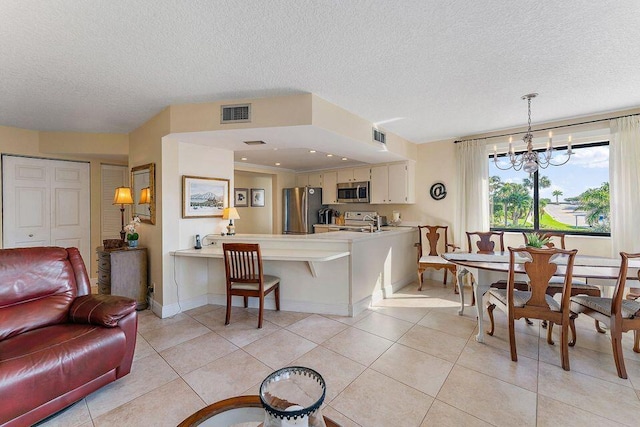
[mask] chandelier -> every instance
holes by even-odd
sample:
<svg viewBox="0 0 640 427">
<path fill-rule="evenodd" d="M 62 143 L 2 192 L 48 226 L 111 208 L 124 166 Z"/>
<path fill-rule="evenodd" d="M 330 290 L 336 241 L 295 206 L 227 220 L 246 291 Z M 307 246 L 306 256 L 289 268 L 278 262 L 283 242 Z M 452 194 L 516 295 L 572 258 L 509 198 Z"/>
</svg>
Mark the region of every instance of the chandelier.
<svg viewBox="0 0 640 427">
<path fill-rule="evenodd" d="M 531 99 L 536 97 L 538 93 L 531 93 L 526 95 L 522 96 L 522 100 L 527 100 L 528 104 L 528 129 L 522 140 L 526 143 L 526 152 L 516 154 L 513 147 L 512 141 L 512 137 L 509 138 L 508 159 L 508 163 L 499 164 L 497 158 L 497 149 L 494 145 L 494 163 L 497 168 L 503 170 L 513 169 L 517 171 L 522 170 L 530 174 L 534 173 L 540 168 L 546 168 L 549 166 L 560 166 L 566 164 L 569 160 L 572 154 L 571 141 L 571 135 L 569 137 L 566 155 L 566 159 L 561 162 L 555 162 L 553 157 L 554 149 L 552 139 L 552 132 L 549 132 L 549 137 L 545 151 L 533 151 L 533 136 L 531 128 Z"/>
</svg>

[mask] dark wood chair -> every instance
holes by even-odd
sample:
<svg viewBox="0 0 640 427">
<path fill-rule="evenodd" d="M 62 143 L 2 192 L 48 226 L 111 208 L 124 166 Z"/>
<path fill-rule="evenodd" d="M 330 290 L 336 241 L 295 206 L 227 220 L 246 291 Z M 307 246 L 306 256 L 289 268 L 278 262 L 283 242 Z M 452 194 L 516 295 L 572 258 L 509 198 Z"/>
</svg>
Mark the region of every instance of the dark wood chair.
<svg viewBox="0 0 640 427">
<path fill-rule="evenodd" d="M 227 300 L 225 325 L 229 325 L 230 319 L 233 295 L 244 297 L 244 308 L 248 307 L 248 297 L 259 297 L 259 313 L 258 328 L 262 328 L 264 304 L 264 297 L 274 290 L 276 310 L 280 310 L 279 291 L 280 278 L 264 274 L 260 248 L 258 244 L 235 243 L 223 243 L 223 249 L 226 277 Z"/>
<path fill-rule="evenodd" d="M 597 286 L 587 284 L 586 280 L 573 279 L 571 290 L 571 296 L 582 295 L 587 295 L 595 297 L 601 297 L 601 290 Z M 546 246 L 551 248 L 558 247 L 562 249 L 566 249 L 565 240 L 565 234 L 557 232 L 547 232 L 542 233 L 542 237 L 549 240 Z M 547 294 L 553 296 L 562 292 L 563 286 L 563 279 L 560 277 L 552 277 L 547 288 Z M 598 321 L 595 321 L 595 328 L 600 333 L 605 333 L 606 331 L 601 328 Z M 525 245 L 528 243 L 528 233 L 523 233 Z M 542 322 L 543 328 L 547 326 L 547 322 Z"/>
<path fill-rule="evenodd" d="M 492 254 L 497 251 L 504 252 L 504 232 L 500 231 L 491 231 L 487 232 L 466 232 L 467 237 L 468 249 L 469 253 Z"/>
<path fill-rule="evenodd" d="M 491 254 L 497 251 L 501 252 L 505 252 L 504 239 L 504 232 L 500 231 L 491 231 L 487 232 L 466 232 L 469 252 L 474 252 L 484 254 Z M 529 287 L 528 283 L 523 281 L 517 281 L 514 283 L 515 289 L 523 291 L 528 291 Z M 507 280 L 500 280 L 491 284 L 491 288 L 506 289 L 507 285 Z M 530 320 L 526 319 L 525 320 L 529 325 L 534 324 Z M 472 281 L 476 279 L 472 275 Z M 475 298 L 471 300 L 473 305 Z"/>
<path fill-rule="evenodd" d="M 574 320 L 576 315 L 570 312 L 570 306 L 572 275 L 574 261 L 577 250 L 568 251 L 555 248 L 549 248 L 539 249 L 527 247 L 514 249 L 509 247 L 509 270 L 507 282 L 507 289 L 496 289 L 490 288 L 488 294 L 488 312 L 491 324 L 491 328 L 488 334 L 493 336 L 494 328 L 493 310 L 498 307 L 507 313 L 511 354 L 512 361 L 517 361 L 514 320 L 521 318 L 533 318 L 548 321 L 547 342 L 554 345 L 552 334 L 553 324 L 561 325 L 561 360 L 563 369 L 570 370 L 568 346 L 575 344 L 575 329 Z M 547 294 L 546 290 L 550 280 L 558 266 L 550 260 L 555 254 L 561 254 L 568 257 L 564 279 L 564 287 L 560 304 Z M 531 291 L 519 291 L 514 288 L 516 264 L 515 260 L 516 256 L 524 256 L 530 260 L 524 262 L 524 271 L 528 275 Z M 569 328 L 573 334 L 574 340 L 569 344 Z"/>
<path fill-rule="evenodd" d="M 453 251 L 459 247 L 448 243 L 448 226 L 419 226 L 419 242 L 417 245 L 417 254 L 419 291 L 422 291 L 423 278 L 423 274 L 426 269 L 431 268 L 437 270 L 444 269 L 444 277 L 443 284 L 446 285 L 448 271 L 452 273 L 454 289 L 457 294 L 456 280 L 457 266 L 441 257 L 442 253 Z M 445 243 L 439 245 L 441 241 Z"/>
<path fill-rule="evenodd" d="M 640 353 L 640 302 L 623 298 L 628 270 L 629 259 L 640 258 L 640 253 L 632 254 L 621 252 L 621 264 L 618 278 L 612 298 L 606 298 L 583 295 L 571 296 L 571 310 L 580 314 L 585 314 L 607 325 L 610 330 L 614 359 L 619 378 L 627 379 L 627 375 L 624 362 L 622 343 L 622 333 L 634 330 L 634 352 Z"/>
<path fill-rule="evenodd" d="M 504 232 L 493 231 L 483 232 L 475 231 L 477 232 L 466 232 L 467 240 L 467 249 L 469 253 L 492 254 L 497 251 L 504 252 Z M 472 293 L 472 301 L 471 306 L 475 305 L 475 294 Z M 472 287 L 475 281 L 475 277 L 471 274 Z M 503 288 L 506 288 L 506 281 L 500 281 L 500 283 L 504 282 Z"/>
</svg>

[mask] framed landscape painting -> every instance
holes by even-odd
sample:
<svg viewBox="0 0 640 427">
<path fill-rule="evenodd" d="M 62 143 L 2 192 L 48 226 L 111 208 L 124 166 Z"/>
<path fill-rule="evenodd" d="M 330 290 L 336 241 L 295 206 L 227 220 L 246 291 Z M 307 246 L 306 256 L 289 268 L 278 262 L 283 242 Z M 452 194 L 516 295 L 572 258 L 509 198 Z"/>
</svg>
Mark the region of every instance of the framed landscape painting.
<svg viewBox="0 0 640 427">
<path fill-rule="evenodd" d="M 246 188 L 235 188 L 234 193 L 234 206 L 237 207 L 248 207 L 249 190 Z"/>
<path fill-rule="evenodd" d="M 224 208 L 229 207 L 229 179 L 189 176 L 183 176 L 183 218 L 222 217 Z"/>
</svg>

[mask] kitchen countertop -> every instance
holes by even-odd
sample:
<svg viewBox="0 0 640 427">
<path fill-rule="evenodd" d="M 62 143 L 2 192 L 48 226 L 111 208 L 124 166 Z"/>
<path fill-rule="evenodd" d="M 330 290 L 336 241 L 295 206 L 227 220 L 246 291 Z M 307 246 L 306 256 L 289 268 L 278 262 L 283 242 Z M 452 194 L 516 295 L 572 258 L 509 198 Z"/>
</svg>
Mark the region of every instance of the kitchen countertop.
<svg viewBox="0 0 640 427">
<path fill-rule="evenodd" d="M 298 241 L 311 242 L 315 241 L 322 242 L 349 242 L 387 237 L 399 234 L 415 232 L 417 228 L 400 226 L 396 227 L 386 226 L 381 228 L 384 231 L 369 233 L 371 232 L 347 231 L 335 231 L 326 233 L 306 234 L 296 235 L 298 234 L 237 234 L 233 236 L 211 235 L 205 236 L 206 240 L 229 241 L 264 240 L 275 241 Z"/>
</svg>

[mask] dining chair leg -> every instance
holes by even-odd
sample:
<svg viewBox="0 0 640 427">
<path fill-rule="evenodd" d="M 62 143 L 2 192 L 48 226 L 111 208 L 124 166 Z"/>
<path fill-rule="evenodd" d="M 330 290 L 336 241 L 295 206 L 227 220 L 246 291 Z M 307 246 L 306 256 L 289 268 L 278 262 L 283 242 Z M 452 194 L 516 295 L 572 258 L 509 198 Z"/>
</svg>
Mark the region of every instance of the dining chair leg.
<svg viewBox="0 0 640 427">
<path fill-rule="evenodd" d="M 275 301 L 276 311 L 279 311 L 280 309 L 280 296 L 279 285 L 278 283 L 275 287 L 274 291 Z"/>
<path fill-rule="evenodd" d="M 512 314 L 510 314 L 509 317 L 509 338 L 511 354 L 511 360 L 515 362 L 518 360 L 517 355 L 516 343 L 515 334 L 515 322 Z"/>
<path fill-rule="evenodd" d="M 228 293 L 227 296 L 226 316 L 225 319 L 225 325 L 228 325 L 230 322 L 231 307 L 232 297 L 230 293 Z"/>
<path fill-rule="evenodd" d="M 606 333 L 606 329 L 605 331 L 600 325 L 600 322 L 597 320 L 595 320 L 595 328 L 597 331 L 598 332 L 604 334 Z"/>
<path fill-rule="evenodd" d="M 554 345 L 552 334 L 554 323 L 552 322 L 548 322 L 547 329 L 547 343 L 550 345 Z"/>
<path fill-rule="evenodd" d="M 640 331 L 638 330 L 634 330 L 634 344 L 633 351 L 637 353 L 640 353 Z"/>
<path fill-rule="evenodd" d="M 569 353 L 568 348 L 568 343 L 569 325 L 564 322 L 561 326 L 561 358 L 562 368 L 567 371 L 570 371 Z"/>
<path fill-rule="evenodd" d="M 490 330 L 486 332 L 488 335 L 493 336 L 494 332 L 494 319 L 493 312 L 495 308 L 495 304 L 489 303 L 488 302 L 487 309 L 490 321 Z"/>
<path fill-rule="evenodd" d="M 627 375 L 624 362 L 622 346 L 622 332 L 612 321 L 611 326 L 611 337 L 613 352 L 614 359 L 618 375 L 620 378 L 627 379 Z"/>
<path fill-rule="evenodd" d="M 569 325 L 572 335 L 572 340 L 568 342 L 568 346 L 572 347 L 575 346 L 577 340 L 577 336 L 575 324 L 575 318 L 578 316 L 575 314 L 570 314 Z"/>
<path fill-rule="evenodd" d="M 418 291 L 420 291 L 422 290 L 423 278 L 423 271 L 421 270 L 419 270 L 417 275 L 418 277 L 418 285 L 419 283 Z"/>
<path fill-rule="evenodd" d="M 244 298 L 244 307 L 247 308 L 248 308 L 248 297 L 246 296 L 242 297 Z"/>
<path fill-rule="evenodd" d="M 446 285 L 447 277 L 448 273 L 448 269 L 445 268 L 444 270 L 444 274 L 443 285 L 447 286 Z"/>
<path fill-rule="evenodd" d="M 262 329 L 263 319 L 264 299 L 264 295 L 260 295 L 259 300 L 259 316 L 258 329 Z"/>
</svg>

